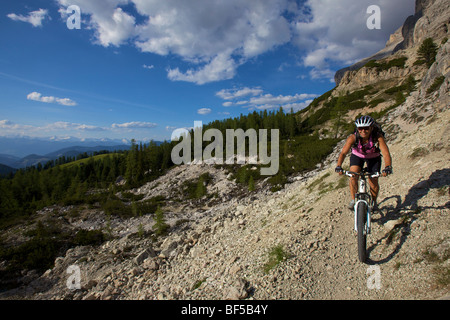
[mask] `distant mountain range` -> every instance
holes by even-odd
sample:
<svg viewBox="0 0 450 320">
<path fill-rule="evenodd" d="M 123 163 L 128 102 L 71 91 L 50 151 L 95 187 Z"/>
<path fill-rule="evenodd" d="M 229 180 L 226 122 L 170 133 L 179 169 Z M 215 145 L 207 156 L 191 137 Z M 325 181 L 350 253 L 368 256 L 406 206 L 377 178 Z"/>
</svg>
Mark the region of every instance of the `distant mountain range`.
<svg viewBox="0 0 450 320">
<path fill-rule="evenodd" d="M 57 151 L 61 149 L 77 146 L 84 147 L 111 146 L 124 145 L 131 145 L 130 141 L 125 139 L 121 140 L 117 139 L 116 140 L 110 139 L 81 139 L 74 137 L 60 138 L 54 137 L 42 138 L 26 137 L 22 136 L 18 137 L 10 137 L 0 136 L 0 154 L 9 155 L 20 158 L 26 157 L 28 155 L 33 154 L 46 155 Z"/>
<path fill-rule="evenodd" d="M 124 150 L 128 150 L 130 147 L 130 145 L 126 145 L 104 146 L 99 145 L 99 146 L 90 147 L 78 146 L 69 147 L 58 150 L 44 155 L 32 154 L 22 158 L 17 157 L 5 154 L 0 154 L 0 175 L 4 175 L 10 173 L 8 172 L 13 172 L 17 169 L 38 165 L 39 163 L 44 164 L 49 161 L 58 159 L 63 156 L 68 157 L 74 157 L 85 152 L 90 155 L 97 151 L 101 151 L 106 150 L 111 152 Z"/>
<path fill-rule="evenodd" d="M 0 164 L 0 177 L 3 176 L 5 176 L 12 172 L 14 172 L 18 169 L 15 169 L 6 165 Z"/>
<path fill-rule="evenodd" d="M 89 155 L 95 152 L 106 150 L 110 152 L 128 150 L 131 146 L 131 142 L 127 140 L 99 139 L 80 139 L 72 137 L 63 139 L 50 138 L 14 137 L 0 137 L 0 175 L 6 175 L 11 172 L 15 172 L 18 169 L 45 163 L 52 160 L 55 160 L 63 156 L 68 157 L 75 157 L 85 152 Z M 163 142 L 155 141 L 158 145 Z"/>
</svg>

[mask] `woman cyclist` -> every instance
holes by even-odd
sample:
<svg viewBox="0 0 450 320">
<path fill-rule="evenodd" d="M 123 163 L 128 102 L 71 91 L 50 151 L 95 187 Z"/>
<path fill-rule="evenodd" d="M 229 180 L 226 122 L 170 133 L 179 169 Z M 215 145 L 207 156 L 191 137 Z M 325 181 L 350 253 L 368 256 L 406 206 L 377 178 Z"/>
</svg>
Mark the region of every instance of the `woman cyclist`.
<svg viewBox="0 0 450 320">
<path fill-rule="evenodd" d="M 356 129 L 355 133 L 350 135 L 347 139 L 338 159 L 335 171 L 341 175 L 343 174 L 343 170 L 341 166 L 347 154 L 351 148 L 352 152 L 350 159 L 350 171 L 359 173 L 367 162 L 368 172 L 380 172 L 381 166 L 381 153 L 384 158 L 386 166 L 382 173 L 383 177 L 392 174 L 392 161 L 390 153 L 384 137 L 380 131 L 374 126 L 375 122 L 373 118 L 369 116 L 363 116 L 355 121 Z M 369 177 L 369 182 L 370 190 L 373 201 L 373 210 L 376 210 L 377 203 L 376 201 L 379 190 L 378 178 Z M 353 176 L 350 180 L 350 191 L 352 199 L 349 205 L 349 209 L 353 210 L 357 188 L 358 176 Z"/>
</svg>

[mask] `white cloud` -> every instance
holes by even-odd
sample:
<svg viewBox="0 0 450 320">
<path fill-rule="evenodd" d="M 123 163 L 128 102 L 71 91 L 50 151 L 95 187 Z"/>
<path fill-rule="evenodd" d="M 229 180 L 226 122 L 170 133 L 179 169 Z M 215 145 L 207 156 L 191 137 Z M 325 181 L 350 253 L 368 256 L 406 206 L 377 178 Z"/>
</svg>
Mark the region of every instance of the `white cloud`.
<svg viewBox="0 0 450 320">
<path fill-rule="evenodd" d="M 415 0 L 399 0 L 395 1 L 385 0 L 362 0 L 358 1 L 350 0 L 308 0 L 305 4 L 310 10 L 309 18 L 296 22 L 293 41 L 304 54 L 303 65 L 307 67 L 312 67 L 311 75 L 312 79 L 321 78 L 333 78 L 334 72 L 329 69 L 334 64 L 347 66 L 375 53 L 384 47 L 389 35 L 402 25 L 405 19 L 414 12 L 414 7 Z M 369 30 L 366 25 L 366 21 L 371 15 L 366 12 L 369 5 L 376 5 L 380 7 L 381 15 L 381 30 Z"/>
<path fill-rule="evenodd" d="M 42 94 L 38 92 L 31 92 L 31 93 L 27 95 L 27 99 L 30 100 L 38 101 L 48 103 L 57 103 L 61 105 L 70 106 L 74 106 L 78 104 L 74 101 L 68 98 L 59 98 L 52 96 L 42 96 Z"/>
<path fill-rule="evenodd" d="M 117 128 L 132 129 L 153 128 L 157 126 L 157 124 L 148 122 L 141 122 L 137 121 L 139 122 L 131 122 L 123 123 L 119 124 L 113 123 L 111 127 L 113 128 Z"/>
<path fill-rule="evenodd" d="M 255 96 L 260 94 L 264 91 L 261 88 L 257 87 L 253 88 L 245 87 L 243 88 L 224 89 L 217 92 L 216 95 L 217 96 L 225 100 L 237 99 L 246 96 L 251 95 Z"/>
<path fill-rule="evenodd" d="M 335 72 L 328 68 L 318 69 L 320 68 L 314 68 L 309 72 L 311 79 L 325 79 L 325 78 L 329 79 L 330 82 L 334 82 L 334 78 Z"/>
<path fill-rule="evenodd" d="M 57 0 L 62 7 L 59 11 L 63 17 L 65 9 L 71 5 L 76 5 L 80 7 L 82 15 L 89 15 L 89 19 L 85 20 L 88 25 L 86 28 L 94 29 L 95 33 L 95 43 L 107 47 L 111 45 L 114 46 L 120 46 L 135 36 L 136 21 L 134 17 L 122 9 L 119 5 L 125 5 L 130 2 L 127 0 Z"/>
<path fill-rule="evenodd" d="M 68 130 L 83 131 L 105 131 L 106 129 L 101 127 L 84 124 L 66 122 L 62 121 L 58 121 L 47 125 L 42 128 L 42 129 L 47 130 L 65 130 L 70 131 Z"/>
<path fill-rule="evenodd" d="M 319 78 L 329 78 L 333 68 L 346 66 L 381 49 L 391 33 L 395 31 L 414 10 L 414 0 L 338 0 L 276 0 L 272 1 L 262 0 L 243 1 L 239 0 L 166 0 L 162 1 L 148 0 L 57 0 L 60 6 L 65 8 L 71 5 L 79 5 L 88 28 L 94 31 L 95 43 L 105 46 L 119 46 L 125 43 L 133 43 L 141 52 L 148 52 L 164 56 L 175 55 L 191 65 L 187 67 L 173 66 L 167 67 L 167 77 L 173 81 L 184 81 L 201 84 L 233 78 L 242 64 L 281 45 L 289 43 L 294 44 L 299 50 L 303 66 L 313 69 L 311 76 Z M 370 15 L 366 11 L 369 5 L 378 5 L 381 10 L 381 30 L 369 30 L 365 24 Z M 135 10 L 127 10 L 133 4 Z"/>
<path fill-rule="evenodd" d="M 14 13 L 11 13 L 7 15 L 7 17 L 15 21 L 20 21 L 30 23 L 34 27 L 38 27 L 42 26 L 42 22 L 47 16 L 50 20 L 50 18 L 48 15 L 48 10 L 46 9 L 39 9 L 39 10 L 28 12 L 30 13 L 26 16 L 22 15 L 18 15 Z"/>
<path fill-rule="evenodd" d="M 27 129 L 27 126 L 17 124 L 10 121 L 11 120 L 3 119 L 5 120 L 0 120 L 0 128 L 7 130 L 20 130 Z"/>
<path fill-rule="evenodd" d="M 71 133 L 81 132 L 106 131 L 106 128 L 85 124 L 67 122 L 63 121 L 59 121 L 40 126 L 23 124 L 18 124 L 6 119 L 4 120 L 0 120 L 0 128 L 3 129 L 1 135 L 11 134 L 14 135 L 29 135 L 34 136 L 39 135 L 45 132 L 46 133 L 54 134 L 59 133 L 63 130 L 65 134 L 72 132 Z"/>
<path fill-rule="evenodd" d="M 67 106 L 75 106 L 76 104 L 77 103 L 68 98 L 56 98 L 56 102 L 59 104 Z"/>
<path fill-rule="evenodd" d="M 154 68 L 154 65 L 147 65 L 145 64 L 144 63 L 143 68 L 148 69 L 150 70 Z"/>
<path fill-rule="evenodd" d="M 168 78 L 174 81 L 186 81 L 200 84 L 233 78 L 238 67 L 250 59 L 290 41 L 291 37 L 291 25 L 284 13 L 294 14 L 298 7 L 290 0 L 278 0 L 274 1 L 258 0 L 249 1 L 235 0 L 195 0 L 191 1 L 181 0 L 159 1 L 137 0 L 57 0 L 61 6 L 78 5 L 81 9 L 83 15 L 89 16 L 89 27 L 95 31 L 95 42 L 105 47 L 111 45 L 117 46 L 127 42 L 132 42 L 143 52 L 149 52 L 164 56 L 170 54 L 179 56 L 183 60 L 193 64 L 193 66 L 184 70 L 174 67 L 167 68 Z M 145 22 L 137 24 L 136 18 L 121 5 L 134 4 L 139 15 L 145 18 Z"/>
<path fill-rule="evenodd" d="M 175 81 L 183 81 L 192 82 L 200 85 L 205 83 L 217 81 L 222 80 L 232 79 L 235 75 L 237 66 L 235 61 L 226 53 L 221 53 L 208 62 L 202 67 L 196 70 L 190 69 L 183 73 L 178 68 L 174 69 L 168 69 L 168 79 Z"/>
<path fill-rule="evenodd" d="M 166 131 L 172 131 L 176 129 L 178 127 L 172 126 L 167 126 L 165 127 Z"/>
<path fill-rule="evenodd" d="M 264 94 L 263 90 L 259 88 L 251 88 L 246 87 L 242 88 L 225 89 L 215 92 L 217 96 L 227 101 L 222 104 L 224 107 L 237 106 L 242 106 L 251 110 L 257 109 L 261 110 L 268 109 L 277 109 L 281 107 L 289 112 L 291 108 L 295 111 L 302 109 L 308 105 L 312 101 L 311 99 L 318 96 L 315 94 L 308 94 L 304 93 L 292 95 L 281 95 L 275 96 L 271 94 Z M 240 99 L 248 96 L 252 96 L 249 99 L 245 100 Z"/>
<path fill-rule="evenodd" d="M 258 97 L 254 97 L 250 99 L 249 104 L 252 105 L 284 105 L 292 103 L 310 98 L 316 97 L 318 95 L 312 94 L 295 94 L 294 96 L 288 95 L 284 96 L 282 95 L 274 96 L 270 94 L 266 94 Z"/>
<path fill-rule="evenodd" d="M 2 120 L 0 120 L 0 127 L 2 127 L 2 128 L 11 126 L 13 123 L 10 121 L 6 119 Z"/>
<path fill-rule="evenodd" d="M 112 18 L 108 17 L 105 19 L 101 16 L 94 16 L 95 18 L 94 23 L 96 24 L 98 36 L 97 37 L 99 41 L 102 45 L 106 47 L 110 45 L 118 46 L 122 44 L 131 37 L 133 36 L 135 23 L 135 18 L 131 16 L 126 13 L 120 8 L 116 8 L 112 14 Z"/>
<path fill-rule="evenodd" d="M 120 132 L 121 135 L 124 131 L 131 132 L 136 129 L 148 129 L 155 128 L 158 124 L 147 122 L 130 122 L 117 124 L 116 122 L 109 126 L 99 126 L 82 123 L 76 123 L 64 121 L 58 121 L 45 124 L 36 125 L 22 124 L 15 123 L 8 119 L 0 120 L 0 136 L 14 135 L 27 136 L 51 136 L 66 137 L 75 136 L 79 138 L 93 136 L 91 135 L 97 136 L 99 132 L 104 132 L 115 133 Z"/>
<path fill-rule="evenodd" d="M 201 108 L 197 110 L 197 114 L 204 115 L 211 113 L 212 110 L 209 108 Z"/>
</svg>

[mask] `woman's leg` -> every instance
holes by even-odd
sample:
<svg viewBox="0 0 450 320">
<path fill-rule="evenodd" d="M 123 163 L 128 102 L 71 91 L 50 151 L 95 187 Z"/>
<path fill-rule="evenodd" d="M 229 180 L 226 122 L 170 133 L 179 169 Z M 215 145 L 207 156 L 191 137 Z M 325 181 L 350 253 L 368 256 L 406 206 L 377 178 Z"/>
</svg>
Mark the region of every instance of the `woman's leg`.
<svg viewBox="0 0 450 320">
<path fill-rule="evenodd" d="M 379 191 L 379 187 L 378 178 L 369 178 L 369 182 L 370 190 L 371 195 L 374 202 L 375 204 Z"/>
<path fill-rule="evenodd" d="M 353 201 L 355 198 L 355 197 L 358 187 L 358 176 L 354 176 L 350 178 L 350 182 L 349 182 L 351 198 Z M 350 170 L 348 171 L 357 172 L 357 173 L 361 172 L 361 167 L 354 165 L 355 166 L 350 166 Z"/>
<path fill-rule="evenodd" d="M 378 178 L 373 178 L 369 177 L 369 182 L 370 190 L 372 198 L 374 204 L 378 203 L 376 202 L 380 187 L 379 186 Z M 376 172 L 380 172 L 381 168 L 381 157 L 376 157 L 378 158 L 370 159 L 368 163 L 369 172 L 375 173 Z"/>
<path fill-rule="evenodd" d="M 353 154 L 351 154 L 350 161 L 350 167 L 349 171 L 360 173 L 364 164 L 364 160 Z M 351 199 L 354 201 L 358 186 L 358 176 L 354 176 L 350 178 L 349 185 L 350 189 Z"/>
</svg>

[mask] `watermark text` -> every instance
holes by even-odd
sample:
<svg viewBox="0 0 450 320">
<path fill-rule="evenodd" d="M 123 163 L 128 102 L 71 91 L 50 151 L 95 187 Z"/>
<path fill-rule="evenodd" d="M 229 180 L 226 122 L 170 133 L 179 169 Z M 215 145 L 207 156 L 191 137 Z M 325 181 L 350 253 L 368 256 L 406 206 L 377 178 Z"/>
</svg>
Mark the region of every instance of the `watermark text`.
<svg viewBox="0 0 450 320">
<path fill-rule="evenodd" d="M 371 30 L 376 29 L 381 29 L 381 11 L 379 6 L 375 5 L 372 5 L 368 7 L 366 12 L 367 14 L 371 14 L 368 18 L 366 22 L 366 24 L 367 28 Z"/>
<path fill-rule="evenodd" d="M 259 133 L 254 129 L 247 129 L 244 133 L 244 129 L 226 129 L 225 140 L 225 149 L 226 157 L 225 164 L 234 164 L 235 160 L 235 140 L 237 149 L 236 160 L 236 164 L 258 164 L 259 157 L 259 164 L 265 165 L 270 164 L 270 167 L 261 167 L 261 175 L 275 175 L 279 169 L 279 129 L 270 129 L 270 156 L 268 148 L 268 129 L 259 129 Z M 192 161 L 191 139 L 191 135 L 190 131 L 184 128 L 180 128 L 173 131 L 171 137 L 171 141 L 182 141 L 175 145 L 171 153 L 171 159 L 174 164 L 201 164 L 204 162 L 208 164 L 224 164 L 223 154 L 224 138 L 222 132 L 217 129 L 208 129 L 203 133 L 201 121 L 194 121 L 193 138 L 194 152 Z M 202 143 L 205 141 L 213 141 L 203 149 L 202 151 Z M 246 157 L 246 137 L 248 140 L 248 157 Z"/>
</svg>

